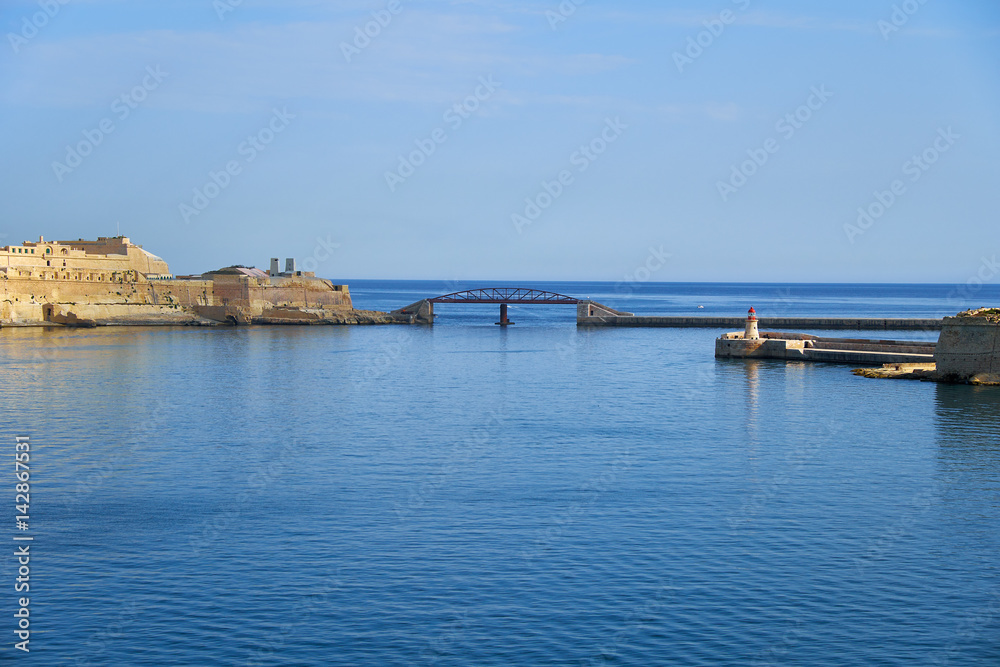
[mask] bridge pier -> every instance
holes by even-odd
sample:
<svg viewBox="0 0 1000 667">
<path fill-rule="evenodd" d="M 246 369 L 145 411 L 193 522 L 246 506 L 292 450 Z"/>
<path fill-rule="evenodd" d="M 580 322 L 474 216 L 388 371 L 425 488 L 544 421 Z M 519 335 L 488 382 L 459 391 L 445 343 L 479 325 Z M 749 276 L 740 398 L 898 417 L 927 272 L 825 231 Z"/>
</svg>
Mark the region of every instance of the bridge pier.
<svg viewBox="0 0 1000 667">
<path fill-rule="evenodd" d="M 391 312 L 392 316 L 412 324 L 433 324 L 434 314 L 433 304 L 430 300 L 424 299 L 408 306 Z"/>
<path fill-rule="evenodd" d="M 500 306 L 500 321 L 494 324 L 502 326 L 506 326 L 516 324 L 508 320 L 508 304 L 502 303 Z"/>
</svg>

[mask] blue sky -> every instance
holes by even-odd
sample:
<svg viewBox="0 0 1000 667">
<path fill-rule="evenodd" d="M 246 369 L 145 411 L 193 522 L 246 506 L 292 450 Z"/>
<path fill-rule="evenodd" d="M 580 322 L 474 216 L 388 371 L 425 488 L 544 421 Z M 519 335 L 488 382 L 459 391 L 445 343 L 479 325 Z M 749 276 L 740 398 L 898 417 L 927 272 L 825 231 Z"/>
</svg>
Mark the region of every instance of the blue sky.
<svg viewBox="0 0 1000 667">
<path fill-rule="evenodd" d="M 266 267 L 269 256 L 294 256 L 327 278 L 512 279 L 619 280 L 634 275 L 656 281 L 965 282 L 1000 252 L 997 199 L 1000 153 L 1000 4 L 992 1 L 678 2 L 452 0 L 301 1 L 242 0 L 143 2 L 120 0 L 5 2 L 0 10 L 0 92 L 3 113 L 0 244 L 34 239 L 126 234 L 167 260 L 176 274 L 199 272 L 236 262 Z"/>
</svg>

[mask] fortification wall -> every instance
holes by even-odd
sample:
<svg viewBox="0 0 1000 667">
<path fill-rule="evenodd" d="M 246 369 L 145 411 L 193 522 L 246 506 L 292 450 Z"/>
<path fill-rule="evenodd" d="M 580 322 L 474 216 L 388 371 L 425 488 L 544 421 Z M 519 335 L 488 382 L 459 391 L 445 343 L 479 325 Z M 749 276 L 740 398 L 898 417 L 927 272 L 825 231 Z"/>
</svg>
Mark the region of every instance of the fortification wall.
<svg viewBox="0 0 1000 667">
<path fill-rule="evenodd" d="M 44 306 L 46 322 L 78 326 L 82 324 L 91 325 L 191 325 L 214 324 L 214 322 L 199 316 L 191 309 L 179 306 L 164 305 L 116 304 L 55 304 Z"/>
<path fill-rule="evenodd" d="M 31 302 L 0 299 L 0 323 L 7 324 L 36 324 L 44 321 L 43 308 L 43 304 L 35 301 L 29 301 Z"/>
<path fill-rule="evenodd" d="M 160 280 L 147 283 L 153 299 L 153 303 L 165 305 L 179 305 L 186 308 L 210 305 L 215 302 L 215 283 L 210 280 Z"/>
<path fill-rule="evenodd" d="M 269 318 L 287 321 L 296 319 L 295 309 L 306 309 L 319 312 L 298 314 L 304 322 L 325 318 L 323 311 L 345 312 L 353 309 L 347 285 L 332 285 L 329 281 L 308 277 L 280 277 L 261 279 L 232 275 L 213 275 L 214 279 L 146 280 L 140 276 L 136 280 L 116 282 L 90 281 L 84 279 L 0 278 L 0 324 L 38 325 L 52 322 L 72 324 L 92 320 L 99 324 L 135 324 L 184 322 L 201 320 L 201 315 L 224 322 L 230 321 L 228 309 L 241 314 L 239 321 L 263 321 Z"/>
<path fill-rule="evenodd" d="M 944 379 L 956 381 L 1000 382 L 1000 322 L 992 321 L 985 317 L 948 317 L 943 320 L 942 330 L 935 353 L 936 373 Z"/>
<path fill-rule="evenodd" d="M 112 282 L 93 282 L 77 280 L 26 279 L 0 279 L 0 323 L 17 324 L 40 324 L 53 321 L 52 314 L 74 312 L 80 319 L 112 320 L 116 323 L 127 323 L 129 308 L 136 314 L 137 322 L 148 322 L 152 313 L 168 315 L 180 309 L 188 309 L 192 314 L 194 305 L 211 305 L 213 297 L 213 282 L 205 280 Z M 117 309 L 101 310 L 100 306 L 121 306 Z M 44 306 L 59 306 L 57 310 L 46 310 Z M 163 307 L 144 310 L 138 306 Z"/>
<path fill-rule="evenodd" d="M 216 275 L 212 278 L 214 299 L 210 305 L 225 305 L 231 303 L 249 305 L 250 301 L 250 282 L 256 282 L 256 279 L 239 276 Z"/>
<path fill-rule="evenodd" d="M 127 283 L 89 282 L 72 280 L 32 279 L 15 279 L 0 279 L 0 322 L 22 324 L 39 323 L 45 321 L 44 305 L 63 303 L 72 304 L 81 303 L 104 304 L 125 303 L 136 299 L 133 288 Z"/>
<path fill-rule="evenodd" d="M 117 273 L 165 275 L 169 274 L 169 267 L 165 261 L 129 241 L 128 237 L 101 238 L 95 241 L 48 241 L 28 242 L 18 245 L 11 245 L 0 248 L 0 271 L 11 277 L 19 277 L 43 279 L 63 279 L 91 281 L 118 281 Z"/>
<path fill-rule="evenodd" d="M 266 282 L 260 281 L 257 288 L 252 291 L 251 298 L 252 302 L 259 302 L 264 307 L 295 307 L 349 309 L 353 306 L 347 285 L 334 285 L 324 279 L 291 277 L 287 278 L 275 277 Z"/>
<path fill-rule="evenodd" d="M 307 277 L 276 277 L 265 279 L 259 279 L 228 275 L 213 275 L 214 302 L 205 305 L 224 306 L 240 306 L 245 312 L 257 316 L 274 309 L 302 308 L 319 309 L 350 310 L 353 306 L 348 289 L 346 285 L 332 285 L 329 281 Z"/>
</svg>

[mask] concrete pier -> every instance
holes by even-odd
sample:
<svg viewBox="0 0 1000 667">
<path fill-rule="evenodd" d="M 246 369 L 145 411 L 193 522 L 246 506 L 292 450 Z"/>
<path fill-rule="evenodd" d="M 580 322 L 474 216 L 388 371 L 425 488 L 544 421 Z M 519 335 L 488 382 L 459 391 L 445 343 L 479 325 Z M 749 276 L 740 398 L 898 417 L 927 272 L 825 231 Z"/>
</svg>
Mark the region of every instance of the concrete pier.
<svg viewBox="0 0 1000 667">
<path fill-rule="evenodd" d="M 761 332 L 758 339 L 744 339 L 744 332 L 722 334 L 716 341 L 715 357 L 720 358 L 758 358 L 872 365 L 883 364 L 933 364 L 936 343 L 930 342 L 852 339 L 814 337 L 809 335 L 779 332 Z"/>
</svg>

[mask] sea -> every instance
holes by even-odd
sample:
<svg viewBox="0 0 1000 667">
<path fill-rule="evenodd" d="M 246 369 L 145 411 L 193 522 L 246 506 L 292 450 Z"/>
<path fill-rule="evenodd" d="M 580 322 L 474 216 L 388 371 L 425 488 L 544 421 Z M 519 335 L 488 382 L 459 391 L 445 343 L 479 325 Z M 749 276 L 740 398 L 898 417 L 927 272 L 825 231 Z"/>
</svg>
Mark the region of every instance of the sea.
<svg viewBox="0 0 1000 667">
<path fill-rule="evenodd" d="M 432 326 L 0 328 L 1 521 L 0 663 L 29 665 L 564 665 L 595 666 L 700 665 L 1000 665 L 1000 388 L 860 378 L 846 365 L 714 359 L 716 329 L 576 328 L 573 305 L 510 306 L 511 327 L 499 328 L 497 305 L 438 305 Z M 761 316 L 937 317 L 1000 301 L 1000 285 L 573 283 L 511 283 L 590 299 L 637 314 L 743 316 L 752 305 Z M 390 310 L 433 296 L 496 283 L 348 280 L 356 308 Z M 831 336 L 936 341 L 936 331 L 835 331 Z M 14 458 L 28 450 L 27 471 Z"/>
</svg>

